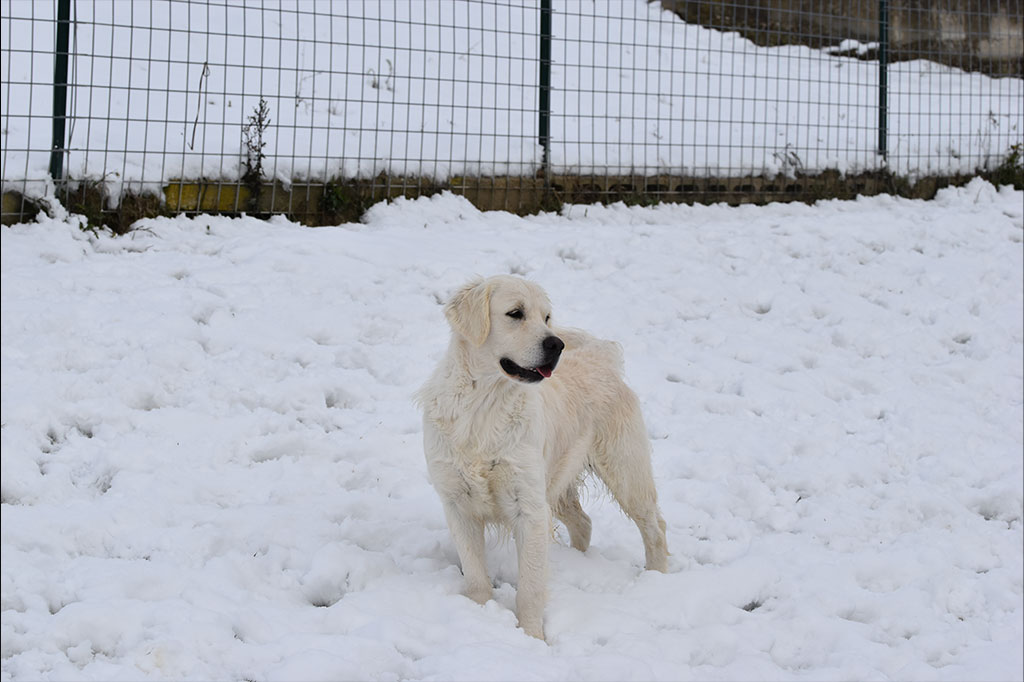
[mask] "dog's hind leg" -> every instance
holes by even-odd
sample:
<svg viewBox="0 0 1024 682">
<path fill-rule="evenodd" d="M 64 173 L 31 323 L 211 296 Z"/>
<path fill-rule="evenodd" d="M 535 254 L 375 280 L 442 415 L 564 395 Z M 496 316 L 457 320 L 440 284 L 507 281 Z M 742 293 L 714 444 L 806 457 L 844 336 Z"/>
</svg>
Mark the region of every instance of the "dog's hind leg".
<svg viewBox="0 0 1024 682">
<path fill-rule="evenodd" d="M 583 510 L 579 501 L 578 491 L 574 482 L 557 501 L 554 511 L 555 515 L 566 527 L 569 533 L 572 547 L 581 552 L 585 552 L 588 548 L 590 543 L 592 526 L 590 518 Z"/>
<path fill-rule="evenodd" d="M 627 516 L 635 522 L 643 539 L 647 569 L 666 572 L 668 567 L 667 555 L 666 525 L 659 510 L 650 457 L 650 449 L 643 423 L 635 397 L 630 393 L 626 398 L 632 408 L 614 432 L 606 434 L 596 440 L 591 462 L 596 472 L 605 483 Z"/>
<path fill-rule="evenodd" d="M 647 569 L 667 572 L 667 554 L 666 525 L 657 506 L 657 498 L 649 462 L 625 462 L 629 457 L 621 457 L 622 452 L 594 455 L 595 468 L 625 513 L 637 526 L 643 539 Z"/>
</svg>

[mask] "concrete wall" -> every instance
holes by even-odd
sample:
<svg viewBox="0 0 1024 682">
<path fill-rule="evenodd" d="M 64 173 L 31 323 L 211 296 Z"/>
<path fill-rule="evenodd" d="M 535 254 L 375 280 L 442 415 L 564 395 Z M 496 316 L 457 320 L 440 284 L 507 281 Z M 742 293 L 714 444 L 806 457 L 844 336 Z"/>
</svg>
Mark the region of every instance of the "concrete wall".
<svg viewBox="0 0 1024 682">
<path fill-rule="evenodd" d="M 967 70 L 996 75 L 1024 77 L 1024 0 L 889 0 L 889 61 L 927 59 Z M 846 38 L 868 43 L 879 40 L 879 0 L 661 0 L 662 4 L 688 22 L 722 30 L 735 30 L 759 45 L 802 44 L 817 48 L 836 45 Z M 869 53 L 864 57 L 875 58 L 878 53 Z"/>
<path fill-rule="evenodd" d="M 546 185 L 542 179 L 529 177 L 455 178 L 443 185 L 421 185 L 414 179 L 348 181 L 340 185 L 293 184 L 287 188 L 277 183 L 263 185 L 254 215 L 280 214 L 308 225 L 334 225 L 358 220 L 363 211 L 375 202 L 399 196 L 428 196 L 444 190 L 464 196 L 480 210 L 504 210 L 523 214 L 557 210 L 564 203 L 622 202 L 647 205 L 659 201 L 689 203 L 763 204 L 768 202 L 811 201 L 826 198 L 852 199 L 858 195 L 892 194 L 930 200 L 941 187 L 966 183 L 971 176 L 923 178 L 914 184 L 884 173 L 868 173 L 847 177 L 833 170 L 810 176 L 718 178 L 673 176 L 553 176 Z M 106 225 L 118 233 L 127 232 L 138 218 L 168 215 L 203 213 L 237 215 L 249 205 L 250 188 L 222 183 L 173 182 L 164 187 L 162 198 L 151 195 L 125 195 L 116 209 L 109 208 L 101 185 L 85 186 L 59 199 L 72 211 L 86 216 L 91 227 Z M 43 207 L 14 192 L 3 193 L 0 221 L 4 225 L 31 220 Z"/>
</svg>

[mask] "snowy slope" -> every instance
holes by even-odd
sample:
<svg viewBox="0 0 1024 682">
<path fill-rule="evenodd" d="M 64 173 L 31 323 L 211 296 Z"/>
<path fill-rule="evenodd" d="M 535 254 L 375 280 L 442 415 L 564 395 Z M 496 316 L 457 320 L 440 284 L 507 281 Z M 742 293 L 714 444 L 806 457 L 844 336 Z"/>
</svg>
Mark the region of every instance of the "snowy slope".
<svg viewBox="0 0 1024 682">
<path fill-rule="evenodd" d="M 1024 194 L 976 181 L 926 202 L 877 197 L 849 202 L 755 206 L 566 207 L 561 215 L 483 214 L 453 195 L 375 206 L 361 224 L 311 229 L 283 221 L 209 217 L 152 220 L 124 239 L 89 235 L 68 220 L 2 229 L 2 631 L 2 679 L 443 680 L 1022 679 L 1024 531 L 1022 522 Z M 419 417 L 410 399 L 448 342 L 440 302 L 472 273 L 526 274 L 549 289 L 558 322 L 587 328 L 624 346 L 628 378 L 643 400 L 672 558 L 668 575 L 643 572 L 640 535 L 595 483 L 583 503 L 594 519 L 594 546 L 584 555 L 570 549 L 562 527 L 552 545 L 546 645 L 515 628 L 515 548 L 497 536 L 488 545 L 497 598 L 481 608 L 463 596 L 456 555 L 422 460 Z"/>
</svg>

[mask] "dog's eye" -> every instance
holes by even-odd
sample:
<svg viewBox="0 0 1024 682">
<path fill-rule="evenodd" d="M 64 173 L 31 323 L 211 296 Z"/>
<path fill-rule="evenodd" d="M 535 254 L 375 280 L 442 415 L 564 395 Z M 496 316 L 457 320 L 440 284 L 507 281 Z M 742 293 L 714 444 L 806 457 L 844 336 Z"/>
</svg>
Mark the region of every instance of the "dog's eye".
<svg viewBox="0 0 1024 682">
<path fill-rule="evenodd" d="M 522 310 L 518 309 L 514 309 L 506 313 L 507 316 L 514 319 L 523 319 L 523 314 Z"/>
<path fill-rule="evenodd" d="M 550 320 L 550 314 L 545 316 L 545 324 L 549 324 Z"/>
</svg>

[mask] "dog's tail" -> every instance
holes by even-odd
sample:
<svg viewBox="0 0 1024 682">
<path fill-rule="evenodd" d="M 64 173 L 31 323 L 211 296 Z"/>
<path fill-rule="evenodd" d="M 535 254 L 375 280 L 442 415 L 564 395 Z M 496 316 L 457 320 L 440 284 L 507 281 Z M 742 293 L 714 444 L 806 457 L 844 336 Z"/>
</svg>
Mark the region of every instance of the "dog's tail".
<svg viewBox="0 0 1024 682">
<path fill-rule="evenodd" d="M 580 351 L 589 355 L 602 366 L 614 370 L 621 376 L 624 371 L 624 356 L 621 347 L 618 343 L 597 338 L 582 330 L 574 328 L 558 328 L 553 331 L 565 344 L 565 351 Z"/>
</svg>

